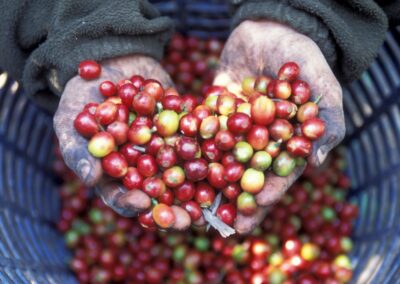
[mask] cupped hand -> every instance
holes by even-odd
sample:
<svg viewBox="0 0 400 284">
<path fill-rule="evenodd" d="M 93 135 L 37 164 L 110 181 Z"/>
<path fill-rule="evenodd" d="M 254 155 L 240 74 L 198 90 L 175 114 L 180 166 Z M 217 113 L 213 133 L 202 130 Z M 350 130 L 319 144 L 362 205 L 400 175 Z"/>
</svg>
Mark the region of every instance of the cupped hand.
<svg viewBox="0 0 400 284">
<path fill-rule="evenodd" d="M 286 62 L 295 61 L 300 67 L 300 79 L 309 83 L 312 94 L 312 99 L 322 95 L 319 105 L 319 117 L 326 122 L 326 130 L 324 136 L 313 144 L 312 155 L 307 159 L 311 164 L 318 166 L 323 162 L 329 151 L 333 148 L 343 139 L 345 132 L 344 117 L 342 103 L 342 90 L 340 85 L 316 43 L 308 37 L 297 32 L 288 26 L 274 22 L 264 21 L 245 21 L 236 27 L 228 39 L 220 58 L 220 66 L 213 84 L 225 86 L 234 93 L 240 90 L 240 82 L 246 77 L 263 75 L 276 76 L 280 67 Z M 278 201 L 289 187 L 303 172 L 304 167 L 297 167 L 294 172 L 287 177 L 279 177 L 270 172 L 266 173 L 266 180 L 263 190 L 256 195 L 256 201 L 260 207 L 257 213 L 250 217 L 239 215 L 236 220 L 235 228 L 238 233 L 248 233 L 263 220 L 268 206 Z"/>
<path fill-rule="evenodd" d="M 146 78 L 151 78 L 159 80 L 165 86 L 172 86 L 171 79 L 158 62 L 150 57 L 137 55 L 123 57 L 107 60 L 101 63 L 102 69 L 100 78 L 90 81 L 86 81 L 77 76 L 73 77 L 66 85 L 54 117 L 54 128 L 60 144 L 60 148 L 65 161 L 68 167 L 71 168 L 84 183 L 89 186 L 95 186 L 97 192 L 106 204 L 118 213 L 124 216 L 131 217 L 148 208 L 151 206 L 151 200 L 145 193 L 139 190 L 126 191 L 121 182 L 116 182 L 110 178 L 103 178 L 103 174 L 100 160 L 90 155 L 87 149 L 87 145 L 88 141 L 77 133 L 73 125 L 75 117 L 80 113 L 86 104 L 91 102 L 100 103 L 105 99 L 99 92 L 99 84 L 106 79 L 117 83 L 119 80 L 128 78 L 133 75 L 140 75 Z M 190 217 L 183 209 L 173 207 L 176 215 L 175 229 L 186 229 L 190 224 Z"/>
</svg>

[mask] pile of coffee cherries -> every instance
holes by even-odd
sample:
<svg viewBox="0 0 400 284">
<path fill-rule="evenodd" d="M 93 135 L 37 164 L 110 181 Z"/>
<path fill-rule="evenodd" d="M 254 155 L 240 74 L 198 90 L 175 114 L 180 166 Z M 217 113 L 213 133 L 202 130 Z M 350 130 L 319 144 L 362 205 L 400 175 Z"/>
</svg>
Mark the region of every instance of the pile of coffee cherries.
<svg viewBox="0 0 400 284">
<path fill-rule="evenodd" d="M 298 79 L 301 70 L 295 62 L 288 62 L 281 67 L 275 79 L 266 76 L 244 78 L 242 85 L 242 94 L 236 95 L 221 86 L 209 86 L 201 103 L 192 95 L 181 96 L 174 88 L 164 89 L 160 82 L 136 75 L 118 82 L 104 81 L 99 84 L 99 91 L 104 97 L 104 102 L 87 104 L 75 119 L 74 125 L 78 133 L 89 140 L 88 151 L 95 157 L 101 159 L 104 173 L 121 181 L 127 190 L 141 190 L 153 199 L 153 207 L 138 218 L 144 227 L 159 227 L 165 229 L 172 227 L 176 219 L 171 205 L 176 204 L 187 210 L 193 223 L 203 219 L 202 208 L 210 208 L 216 199 L 217 193 L 225 197 L 218 199 L 216 214 L 227 226 L 233 226 L 237 212 L 247 216 L 254 214 L 258 208 L 254 196 L 263 189 L 266 171 L 271 169 L 277 176 L 289 176 L 297 166 L 304 165 L 312 150 L 312 141 L 319 139 L 325 132 L 325 122 L 318 118 L 318 104 L 310 101 L 311 91 L 307 83 Z M 85 79 L 94 79 L 102 70 L 94 61 L 83 61 L 79 67 L 79 75 Z M 208 215 L 204 214 L 206 221 L 215 227 L 221 227 Z M 230 227 L 220 230 L 223 235 L 233 234 L 234 230 Z"/>
<path fill-rule="evenodd" d="M 161 62 L 165 69 L 172 78 L 179 93 L 184 94 L 189 93 L 200 97 L 206 88 L 212 84 L 219 57 L 224 45 L 222 41 L 215 39 L 204 40 L 194 37 L 185 37 L 179 34 L 175 34 L 172 38 L 167 48 L 166 53 Z"/>
<path fill-rule="evenodd" d="M 325 164 L 319 169 L 307 167 L 303 177 L 296 182 L 283 197 L 281 201 L 270 209 L 263 223 L 248 236 L 232 236 L 225 239 L 213 230 L 206 232 L 203 227 L 184 232 L 164 232 L 154 229 L 144 229 L 136 219 L 122 217 L 111 210 L 75 177 L 61 161 L 61 155 L 57 152 L 58 161 L 54 164 L 56 171 L 64 181 L 60 190 L 62 205 L 61 217 L 57 227 L 64 234 L 66 243 L 73 253 L 70 263 L 70 267 L 80 283 L 104 284 L 109 283 L 168 283 L 172 284 L 181 283 L 195 284 L 200 283 L 305 284 L 340 284 L 349 283 L 352 275 L 352 269 L 348 254 L 352 247 L 350 236 L 352 229 L 352 224 L 358 213 L 357 207 L 345 200 L 350 183 L 344 172 L 346 163 L 339 151 L 329 155 Z"/>
</svg>

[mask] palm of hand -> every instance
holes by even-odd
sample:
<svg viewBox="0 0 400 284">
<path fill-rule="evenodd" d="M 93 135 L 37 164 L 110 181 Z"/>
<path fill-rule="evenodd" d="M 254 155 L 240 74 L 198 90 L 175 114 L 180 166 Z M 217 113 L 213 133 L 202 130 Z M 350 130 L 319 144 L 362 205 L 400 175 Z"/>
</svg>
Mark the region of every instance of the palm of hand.
<svg viewBox="0 0 400 284">
<path fill-rule="evenodd" d="M 81 179 L 86 185 L 95 186 L 98 193 L 105 203 L 117 212 L 122 215 L 130 217 L 150 207 L 151 201 L 149 197 L 143 192 L 139 190 L 127 191 L 123 188 L 121 184 L 110 179 L 102 178 L 103 174 L 100 160 L 90 155 L 87 149 L 87 143 L 89 142 L 77 133 L 73 125 L 74 119 L 87 103 L 93 102 L 98 103 L 102 102 L 104 98 L 100 93 L 98 89 L 100 83 L 105 80 L 116 82 L 122 79 L 128 78 L 133 75 L 140 75 L 146 78 L 151 78 L 159 80 L 165 86 L 171 86 L 171 81 L 168 75 L 163 69 L 159 63 L 153 59 L 142 56 L 130 56 L 110 60 L 102 63 L 102 72 L 100 78 L 92 81 L 85 81 L 78 76 L 71 79 L 66 85 L 56 113 L 54 117 L 54 127 L 59 140 L 61 151 L 66 163 Z M 174 229 L 182 229 L 187 228 L 190 224 L 190 216 L 181 208 L 173 207 L 176 216 L 181 216 L 175 221 Z"/>
<path fill-rule="evenodd" d="M 283 64 L 290 61 L 296 62 L 301 67 L 300 78 L 309 83 L 312 93 L 312 99 L 322 94 L 322 99 L 319 104 L 320 116 L 326 123 L 326 134 L 313 145 L 313 152 L 308 161 L 314 165 L 318 165 L 322 163 L 329 151 L 343 139 L 345 133 L 344 118 L 342 107 L 342 91 L 340 86 L 319 48 L 310 38 L 298 33 L 290 28 L 277 23 L 267 22 L 257 22 L 245 21 L 233 31 L 226 44 L 221 56 L 220 68 L 214 81 L 214 85 L 224 85 L 234 92 L 240 89 L 240 83 L 246 76 L 275 75 Z M 268 206 L 279 200 L 287 189 L 301 174 L 304 168 L 300 167 L 287 177 L 279 177 L 267 172 L 266 180 L 263 190 L 255 196 L 259 206 Z M 260 209 L 256 215 L 249 217 L 239 215 L 235 225 L 236 230 L 240 233 L 246 233 L 250 231 L 261 221 L 265 214 L 265 209 Z"/>
</svg>

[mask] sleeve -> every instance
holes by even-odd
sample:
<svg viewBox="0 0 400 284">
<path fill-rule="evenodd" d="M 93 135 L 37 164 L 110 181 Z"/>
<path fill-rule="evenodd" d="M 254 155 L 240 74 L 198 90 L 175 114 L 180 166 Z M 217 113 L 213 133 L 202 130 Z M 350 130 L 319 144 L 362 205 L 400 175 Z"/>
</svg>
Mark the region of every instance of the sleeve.
<svg viewBox="0 0 400 284">
<path fill-rule="evenodd" d="M 376 1 L 368 0 L 327 0 L 321 1 L 303 0 L 231 0 L 235 13 L 233 20 L 233 27 L 245 20 L 257 20 L 266 19 L 287 24 L 298 31 L 308 36 L 317 43 L 334 72 L 342 82 L 348 82 L 357 79 L 377 55 L 378 51 L 384 40 L 388 27 L 389 17 L 393 23 L 399 16 L 399 9 L 400 5 L 398 0 L 393 1 L 387 0 Z"/>
<path fill-rule="evenodd" d="M 58 0 L 0 0 L 0 14 L 2 22 L 0 26 L 0 68 L 8 72 L 17 80 L 22 80 L 25 91 L 28 95 L 34 95 L 49 88 L 54 94 L 60 95 L 66 82 L 75 75 L 79 62 L 85 59 L 101 60 L 114 57 L 131 54 L 141 54 L 160 59 L 162 55 L 163 49 L 173 30 L 173 21 L 166 17 L 161 17 L 156 9 L 145 0 Z"/>
</svg>

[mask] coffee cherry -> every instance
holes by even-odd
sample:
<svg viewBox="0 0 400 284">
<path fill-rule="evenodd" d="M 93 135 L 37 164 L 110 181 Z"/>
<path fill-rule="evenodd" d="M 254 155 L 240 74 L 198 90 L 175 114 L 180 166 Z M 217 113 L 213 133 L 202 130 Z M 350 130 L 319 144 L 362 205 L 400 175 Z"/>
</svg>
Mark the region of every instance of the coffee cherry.
<svg viewBox="0 0 400 284">
<path fill-rule="evenodd" d="M 118 152 L 113 152 L 105 156 L 102 160 L 102 167 L 105 173 L 112 177 L 118 178 L 122 177 L 127 173 L 128 169 L 128 165 L 126 160 L 123 155 Z"/>
<path fill-rule="evenodd" d="M 136 145 L 142 145 L 147 143 L 150 141 L 152 136 L 152 132 L 150 128 L 144 125 L 134 125 L 132 124 L 128 131 L 128 141 Z"/>
<path fill-rule="evenodd" d="M 127 143 L 120 148 L 119 151 L 124 156 L 127 161 L 129 166 L 135 166 L 137 160 L 141 154 L 140 152 L 135 149 L 134 150 L 133 144 Z"/>
<path fill-rule="evenodd" d="M 170 96 L 164 96 L 161 102 L 163 109 L 168 110 L 172 110 L 178 113 L 180 113 L 182 110 L 182 99 L 178 96 L 172 95 L 168 95 Z"/>
<path fill-rule="evenodd" d="M 296 117 L 299 122 L 302 123 L 309 119 L 316 117 L 317 117 L 319 112 L 318 105 L 313 102 L 306 102 L 306 103 L 300 106 L 298 110 L 297 115 Z"/>
<path fill-rule="evenodd" d="M 250 117 L 247 115 L 243 113 L 234 113 L 228 117 L 227 124 L 228 130 L 235 135 L 240 134 L 245 134 L 250 130 L 252 126 Z"/>
<path fill-rule="evenodd" d="M 127 106 L 126 106 L 122 104 L 118 104 L 117 107 L 118 108 L 116 120 L 117 121 L 125 123 L 129 125 L 129 118 L 130 114 Z"/>
<path fill-rule="evenodd" d="M 219 120 L 218 117 L 214 116 L 210 116 L 205 118 L 201 121 L 199 132 L 201 137 L 204 139 L 208 139 L 212 138 L 216 135 L 220 128 Z"/>
<path fill-rule="evenodd" d="M 142 189 L 149 197 L 153 198 L 157 198 L 163 194 L 166 190 L 166 186 L 164 182 L 160 178 L 156 177 L 147 177 L 143 182 Z"/>
<path fill-rule="evenodd" d="M 147 228 L 156 228 L 156 224 L 153 217 L 153 211 L 151 210 L 147 210 L 149 211 L 145 211 L 139 214 L 138 219 L 139 222 L 142 227 Z"/>
<path fill-rule="evenodd" d="M 250 193 L 255 194 L 259 193 L 262 189 L 264 185 L 265 177 L 263 172 L 250 168 L 244 172 L 240 182 L 241 188 L 246 192 Z"/>
<path fill-rule="evenodd" d="M 291 86 L 292 90 L 292 95 L 291 100 L 296 104 L 300 105 L 305 103 L 310 99 L 311 93 L 309 85 L 305 82 L 300 80 L 297 80 L 293 82 Z"/>
<path fill-rule="evenodd" d="M 302 245 L 300 254 L 303 259 L 307 261 L 312 261 L 318 258 L 319 254 L 320 254 L 320 250 L 317 245 L 310 243 L 306 243 Z"/>
<path fill-rule="evenodd" d="M 169 168 L 173 166 L 177 163 L 177 156 L 175 152 L 173 147 L 168 145 L 165 145 L 161 147 L 157 153 L 156 158 L 157 165 L 164 169 Z"/>
<path fill-rule="evenodd" d="M 153 134 L 151 138 L 151 139 L 146 146 L 146 153 L 153 156 L 156 156 L 158 152 L 165 144 L 165 143 L 164 139 L 159 136 L 155 134 Z"/>
<path fill-rule="evenodd" d="M 254 87 L 256 79 L 255 77 L 246 77 L 246 78 L 242 80 L 242 85 L 241 83 L 243 93 L 247 96 L 250 96 L 254 91 Z"/>
<path fill-rule="evenodd" d="M 285 80 L 292 81 L 296 79 L 299 75 L 300 71 L 300 67 L 294 62 L 288 62 L 284 64 L 283 64 L 279 70 L 278 73 L 278 79 L 281 80 Z"/>
<path fill-rule="evenodd" d="M 145 92 L 140 92 L 134 96 L 132 103 L 132 107 L 135 112 L 140 115 L 146 116 L 150 116 L 154 113 L 156 105 L 156 100 L 149 94 Z"/>
<path fill-rule="evenodd" d="M 147 80 L 144 82 L 143 91 L 151 96 L 156 101 L 160 101 L 164 95 L 164 90 L 160 82 L 157 81 L 152 79 L 151 81 Z"/>
<path fill-rule="evenodd" d="M 138 75 L 133 75 L 130 79 L 131 83 L 138 89 L 142 89 L 140 88 L 142 87 L 145 80 L 142 76 Z"/>
<path fill-rule="evenodd" d="M 292 124 L 288 121 L 283 119 L 276 119 L 269 127 L 268 129 L 271 137 L 275 140 L 287 141 L 288 140 L 292 137 L 294 132 Z"/>
<path fill-rule="evenodd" d="M 255 153 L 251 159 L 250 164 L 251 167 L 256 170 L 263 172 L 267 170 L 270 166 L 272 162 L 272 158 L 270 154 L 265 151 L 259 151 Z"/>
<path fill-rule="evenodd" d="M 235 144 L 233 151 L 233 154 L 235 158 L 238 162 L 245 163 L 250 160 L 253 154 L 253 149 L 249 143 L 242 141 Z"/>
<path fill-rule="evenodd" d="M 256 212 L 257 206 L 255 198 L 253 195 L 247 192 L 243 192 L 238 196 L 237 201 L 237 208 L 238 212 L 246 216 L 252 215 Z"/>
<path fill-rule="evenodd" d="M 194 201 L 190 200 L 181 204 L 182 208 L 186 210 L 189 214 L 191 218 L 191 221 L 194 222 L 198 220 L 199 220 L 202 215 L 202 213 L 200 205 Z"/>
<path fill-rule="evenodd" d="M 169 206 L 173 205 L 174 201 L 174 194 L 171 189 L 166 189 L 166 191 L 158 197 L 158 201 L 161 203 L 163 203 Z"/>
<path fill-rule="evenodd" d="M 184 167 L 186 178 L 190 181 L 200 181 L 206 178 L 208 173 L 208 164 L 205 159 L 200 158 L 184 162 Z"/>
<path fill-rule="evenodd" d="M 274 94 L 274 98 L 287 100 L 285 99 L 287 99 L 291 96 L 292 92 L 291 86 L 289 82 L 282 80 L 277 80 L 275 83 L 273 93 Z"/>
<path fill-rule="evenodd" d="M 295 159 L 285 151 L 282 151 L 275 159 L 273 162 L 273 171 L 276 175 L 285 177 L 291 174 L 293 171 L 296 165 Z"/>
<path fill-rule="evenodd" d="M 137 168 L 140 174 L 145 177 L 149 177 L 154 176 L 157 172 L 157 165 L 155 160 L 152 156 L 145 154 L 141 156 L 140 156 L 137 161 Z"/>
<path fill-rule="evenodd" d="M 307 120 L 302 124 L 301 129 L 304 136 L 312 140 L 314 140 L 318 139 L 324 135 L 325 131 L 325 122 L 322 120 L 318 118 L 312 118 Z"/>
<path fill-rule="evenodd" d="M 223 165 L 218 163 L 210 163 L 208 168 L 208 172 L 207 179 L 211 186 L 215 188 L 220 189 L 224 188 L 227 184 L 225 180 L 225 169 Z"/>
<path fill-rule="evenodd" d="M 108 125 L 106 130 L 109 133 L 113 136 L 117 145 L 121 145 L 127 142 L 127 139 L 129 128 L 127 124 L 123 122 L 118 121 L 114 121 L 114 122 Z"/>
<path fill-rule="evenodd" d="M 185 179 L 185 175 L 183 170 L 182 168 L 178 166 L 174 166 L 164 171 L 163 176 L 162 175 L 164 183 L 169 187 L 174 188 L 180 186 L 184 183 Z"/>
<path fill-rule="evenodd" d="M 171 207 L 165 204 L 160 203 L 155 206 L 152 210 L 152 215 L 155 223 L 160 227 L 164 229 L 170 228 L 174 225 L 176 218 L 174 213 Z"/>
<path fill-rule="evenodd" d="M 111 123 L 116 120 L 118 109 L 116 105 L 110 102 L 104 102 L 97 106 L 95 115 L 96 119 L 99 123 L 103 125 L 107 125 Z"/>
<path fill-rule="evenodd" d="M 136 88 L 133 84 L 129 83 L 121 86 L 118 90 L 118 95 L 122 102 L 126 107 L 131 108 L 132 106 L 133 101 L 134 97 L 138 94 L 138 88 Z"/>
<path fill-rule="evenodd" d="M 123 179 L 123 185 L 129 190 L 137 189 L 135 190 L 137 190 L 142 188 L 143 182 L 143 177 L 142 177 L 137 169 L 133 167 L 129 167 L 127 170 L 127 172 Z"/>
<path fill-rule="evenodd" d="M 217 147 L 216 140 L 214 139 L 206 139 L 208 140 L 204 140 L 201 146 L 201 153 L 204 158 L 209 162 L 217 162 L 221 159 L 223 154 L 221 150 Z"/>
<path fill-rule="evenodd" d="M 312 150 L 312 145 L 310 140 L 302 136 L 295 136 L 288 140 L 287 143 L 286 148 L 288 152 L 289 153 L 295 157 L 306 157 L 310 155 Z"/>
<path fill-rule="evenodd" d="M 241 103 L 237 108 L 237 112 L 239 113 L 243 113 L 249 116 L 250 118 L 251 116 L 251 104 L 247 102 L 243 102 L 245 103 Z"/>
<path fill-rule="evenodd" d="M 274 119 L 276 110 L 274 102 L 272 100 L 265 96 L 260 96 L 254 100 L 251 104 L 251 118 L 254 122 L 256 124 L 264 126 L 269 125 Z"/>
<path fill-rule="evenodd" d="M 157 120 L 156 118 L 155 124 L 157 131 L 162 137 L 166 137 L 171 136 L 176 133 L 179 127 L 179 118 L 177 113 L 173 111 L 169 110 L 164 110 L 159 114 Z"/>
<path fill-rule="evenodd" d="M 254 90 L 261 93 L 265 95 L 267 92 L 267 87 L 269 83 L 269 82 L 273 79 L 267 76 L 258 76 L 256 80 L 254 86 Z"/>
<path fill-rule="evenodd" d="M 241 191 L 241 190 L 240 186 L 236 183 L 232 183 L 223 188 L 222 191 L 223 195 L 228 199 L 234 201 L 239 195 Z"/>
<path fill-rule="evenodd" d="M 74 126 L 78 133 L 84 137 L 86 138 L 90 138 L 94 135 L 99 132 L 99 127 L 96 121 L 96 117 L 88 112 L 80 112 L 74 121 Z"/>
<path fill-rule="evenodd" d="M 182 109 L 188 112 L 192 112 L 198 104 L 196 97 L 192 95 L 188 94 L 182 96 Z"/>
<path fill-rule="evenodd" d="M 279 142 L 273 141 L 269 141 L 269 142 L 265 149 L 266 152 L 271 155 L 272 158 L 274 158 L 280 153 L 280 149 L 281 143 Z"/>
<path fill-rule="evenodd" d="M 219 114 L 228 116 L 236 111 L 236 100 L 234 96 L 230 94 L 223 94 L 219 96 L 218 95 L 217 104 L 217 110 Z"/>
<path fill-rule="evenodd" d="M 232 226 L 236 217 L 236 207 L 231 204 L 222 204 L 217 210 L 217 215 L 222 221 L 228 225 Z"/>
<path fill-rule="evenodd" d="M 117 89 L 114 83 L 110 81 L 104 81 L 100 84 L 99 89 L 100 93 L 104 96 L 106 97 L 110 97 L 115 95 L 117 90 Z"/>
<path fill-rule="evenodd" d="M 81 61 L 78 67 L 78 72 L 80 77 L 86 80 L 90 80 L 97 79 L 100 75 L 101 71 L 101 67 L 96 61 L 90 60 L 83 60 L 85 61 Z"/>
<path fill-rule="evenodd" d="M 196 189 L 193 183 L 188 181 L 184 181 L 183 184 L 182 184 L 174 189 L 174 192 L 177 199 L 178 200 L 181 202 L 185 202 L 190 200 L 194 197 Z"/>
<path fill-rule="evenodd" d="M 192 137 L 197 135 L 200 127 L 200 122 L 201 122 L 197 117 L 192 114 L 188 113 L 181 118 L 179 122 L 179 129 L 182 134 L 186 136 Z"/>
<path fill-rule="evenodd" d="M 199 105 L 195 107 L 192 113 L 196 117 L 200 120 L 200 122 L 204 120 L 207 116 L 208 117 L 212 115 L 212 111 L 209 106 L 203 105 Z"/>
<path fill-rule="evenodd" d="M 215 192 L 213 188 L 209 185 L 207 183 L 201 182 L 197 184 L 196 189 L 195 197 L 194 198 L 196 202 L 201 206 L 199 207 L 205 208 L 210 207 L 214 201 L 215 197 Z"/>
<path fill-rule="evenodd" d="M 231 183 L 238 181 L 242 176 L 245 170 L 244 164 L 234 161 L 225 166 L 225 180 Z"/>
<path fill-rule="evenodd" d="M 99 132 L 92 137 L 88 144 L 88 150 L 91 155 L 97 158 L 101 158 L 106 156 L 112 152 L 114 150 L 115 146 L 115 141 L 113 137 L 110 133 L 104 132 Z"/>
<path fill-rule="evenodd" d="M 268 144 L 269 140 L 269 133 L 267 128 L 263 126 L 258 125 L 254 125 L 251 129 L 247 134 L 247 140 L 254 150 L 261 150 L 265 148 Z"/>
<path fill-rule="evenodd" d="M 181 159 L 186 160 L 192 160 L 198 155 L 200 148 L 197 142 L 194 138 L 186 137 L 182 136 L 176 143 L 175 149 L 177 154 Z"/>
<path fill-rule="evenodd" d="M 287 119 L 288 120 L 292 118 L 296 115 L 297 109 L 296 105 L 291 102 L 284 100 L 279 101 L 275 102 L 276 110 L 276 116 L 279 118 Z"/>
</svg>

